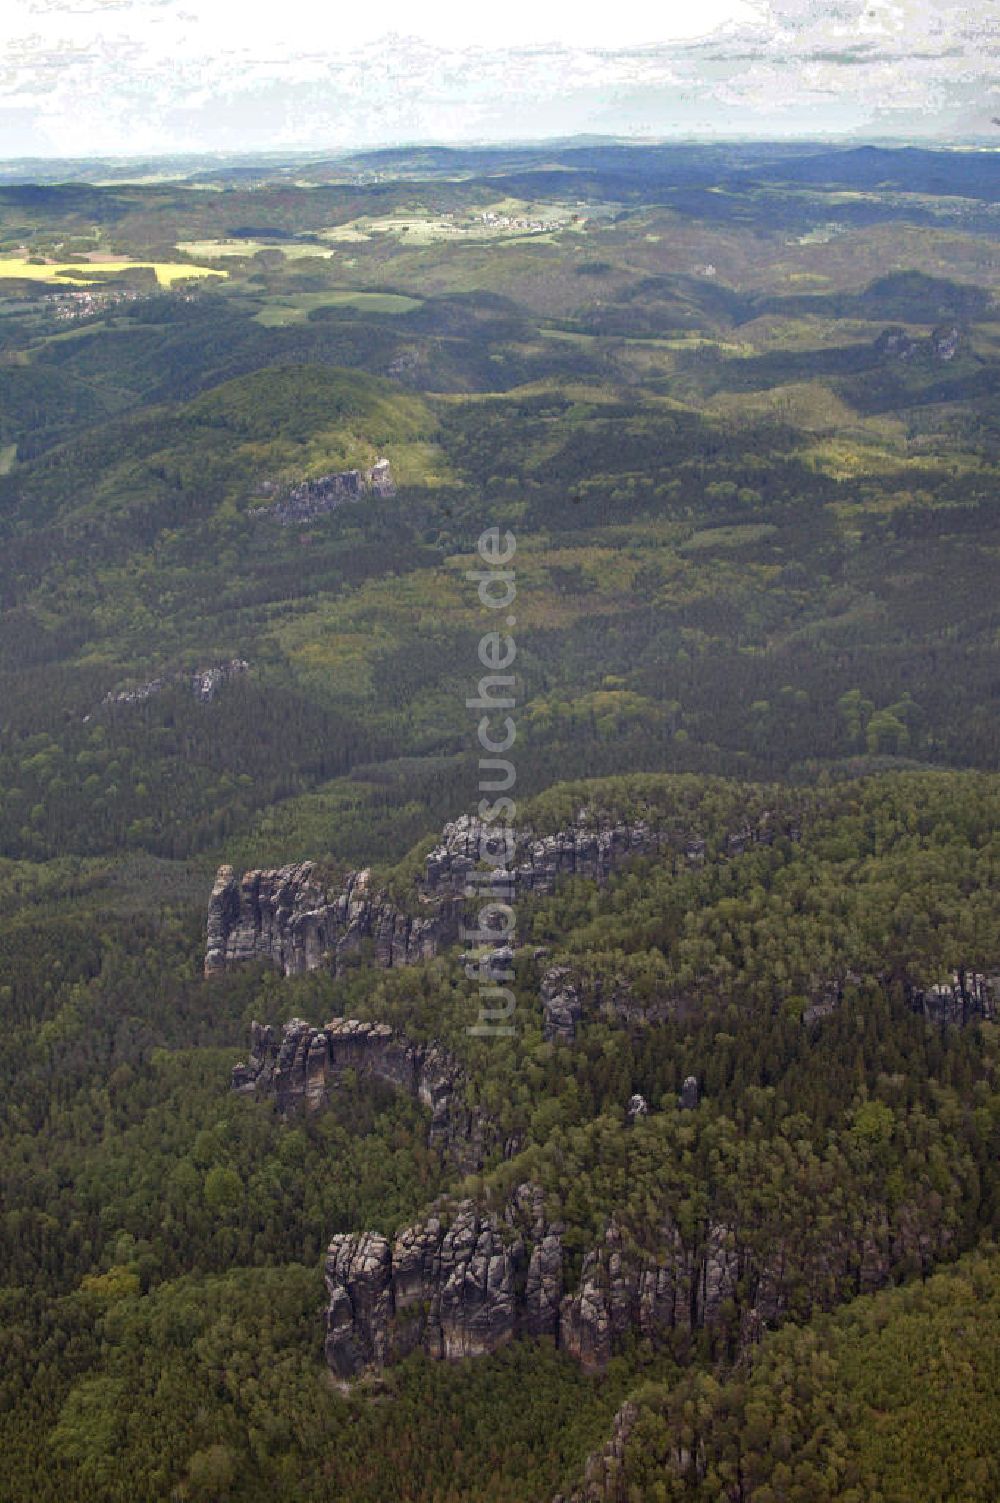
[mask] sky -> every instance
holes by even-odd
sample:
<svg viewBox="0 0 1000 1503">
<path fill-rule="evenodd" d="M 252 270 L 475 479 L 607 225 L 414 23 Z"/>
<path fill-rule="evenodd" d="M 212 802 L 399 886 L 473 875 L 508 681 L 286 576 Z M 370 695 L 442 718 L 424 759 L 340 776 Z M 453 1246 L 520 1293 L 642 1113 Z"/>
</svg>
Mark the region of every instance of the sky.
<svg viewBox="0 0 1000 1503">
<path fill-rule="evenodd" d="M 584 133 L 637 138 L 817 138 L 1000 139 L 1000 0 L 664 0 L 583 6 L 570 0 L 506 0 L 491 7 L 458 0 L 433 0 L 420 6 L 382 0 L 371 6 L 312 0 L 0 0 L 0 158 L 306 149 L 339 151 L 395 144 L 533 140 Z"/>
</svg>

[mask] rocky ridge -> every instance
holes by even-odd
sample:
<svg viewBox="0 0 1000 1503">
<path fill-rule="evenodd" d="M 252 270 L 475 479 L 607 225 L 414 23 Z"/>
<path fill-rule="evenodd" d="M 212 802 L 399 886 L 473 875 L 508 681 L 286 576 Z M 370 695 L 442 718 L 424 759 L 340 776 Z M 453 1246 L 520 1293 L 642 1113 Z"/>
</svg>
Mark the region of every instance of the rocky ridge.
<svg viewBox="0 0 1000 1503">
<path fill-rule="evenodd" d="M 305 862 L 274 869 L 250 871 L 238 880 L 231 866 L 220 867 L 209 901 L 205 974 L 210 975 L 244 962 L 267 961 L 287 976 L 327 966 L 335 974 L 347 957 L 357 954 L 370 941 L 374 963 L 387 968 L 432 957 L 441 946 L 458 940 L 460 904 L 439 902 L 423 916 L 406 913 L 383 892 L 373 892 L 368 870 L 349 874 L 340 892 L 332 895 L 317 881 L 315 863 Z"/>
<path fill-rule="evenodd" d="M 663 993 L 642 1002 L 633 993 L 627 978 L 588 974 L 579 967 L 559 963 L 549 968 L 541 978 L 540 995 L 543 1012 L 543 1037 L 547 1042 L 572 1043 L 585 1020 L 598 1018 L 636 1028 L 647 1027 L 687 1013 L 695 1008 L 692 999 Z M 976 1020 L 992 1021 L 1000 1017 L 1000 974 L 987 975 L 966 970 L 954 972 L 942 982 L 924 988 L 906 980 L 903 989 L 908 1005 L 931 1023 L 942 1025 L 963 1025 Z M 830 1015 L 843 1003 L 846 989 L 872 983 L 888 988 L 896 978 L 883 975 L 866 976 L 848 969 L 838 976 L 815 982 L 802 1013 L 802 1023 L 809 1026 Z"/>
<path fill-rule="evenodd" d="M 927 988 L 907 987 L 907 995 L 910 1005 L 930 1022 L 943 1025 L 963 1025 L 978 1019 L 993 1021 L 1000 1017 L 1000 973 L 988 975 L 963 970 L 954 972 L 947 980 Z"/>
<path fill-rule="evenodd" d="M 283 1115 L 316 1110 L 329 1102 L 348 1070 L 357 1079 L 379 1079 L 417 1100 L 431 1112 L 428 1144 L 443 1153 L 461 1173 L 480 1169 L 487 1155 L 500 1147 L 509 1155 L 518 1145 L 502 1143 L 495 1121 L 469 1108 L 465 1098 L 466 1076 L 452 1056 L 439 1044 L 420 1045 L 403 1038 L 388 1025 L 341 1018 L 318 1028 L 294 1018 L 281 1029 L 255 1022 L 251 1026 L 251 1049 L 248 1061 L 233 1067 L 231 1088 L 242 1093 L 273 1097 Z"/>
<path fill-rule="evenodd" d="M 331 1240 L 327 1260 L 327 1362 L 341 1383 L 369 1374 L 417 1349 L 444 1360 L 491 1352 L 520 1335 L 547 1336 L 589 1371 L 602 1371 L 625 1342 L 636 1336 L 655 1344 L 719 1326 L 744 1346 L 794 1307 L 835 1304 L 842 1289 L 874 1290 L 901 1265 L 926 1267 L 948 1250 L 955 1230 L 938 1192 L 891 1207 L 876 1197 L 866 1210 L 863 1234 L 801 1236 L 801 1227 L 754 1226 L 752 1207 L 718 1202 L 697 1226 L 684 1229 L 668 1215 L 639 1248 L 613 1215 L 579 1266 L 562 1222 L 549 1217 L 540 1188 L 522 1184 L 502 1212 L 470 1201 L 442 1203 L 391 1240 L 375 1232 L 343 1234 Z M 498 832 L 468 815 L 448 826 L 427 859 L 418 890 L 419 916 L 410 915 L 372 888 L 368 873 L 354 874 L 331 900 L 309 864 L 236 878 L 224 867 L 212 893 L 208 969 L 265 957 L 287 973 L 338 963 L 345 950 L 370 938 L 377 963 L 394 966 L 434 952 L 444 936 L 457 934 L 464 900 L 471 893 L 550 892 L 561 876 L 573 874 L 601 882 L 625 859 L 657 850 L 687 864 L 706 859 L 704 842 L 651 829 L 647 823 L 600 827 L 581 814 L 573 828 L 539 839 L 528 830 L 515 833 L 505 866 L 496 863 Z M 339 1020 L 319 1029 L 296 1019 L 281 1032 L 255 1024 L 250 1061 L 233 1071 L 236 1090 L 274 1095 L 282 1111 L 313 1110 L 330 1098 L 346 1071 L 387 1082 L 424 1103 L 431 1112 L 430 1141 L 463 1170 L 478 1170 L 491 1153 L 519 1150 L 467 1107 L 464 1074 L 444 1048 L 407 1041 L 386 1024 Z M 908 992 L 910 1003 L 935 1022 L 995 1015 L 1000 978 L 958 972 L 940 985 Z M 542 983 L 547 1038 L 572 1040 L 587 1002 L 570 966 L 552 966 Z M 723 854 L 733 854 L 777 833 L 767 818 L 723 841 Z M 636 1142 L 650 1120 L 647 1102 L 634 1096 L 626 1110 Z M 677 1107 L 698 1111 L 698 1081 L 685 1079 Z M 829 987 L 817 1001 L 837 1006 L 842 988 Z"/>
<path fill-rule="evenodd" d="M 247 515 L 270 518 L 282 525 L 307 522 L 335 510 L 345 503 L 355 502 L 366 496 L 389 498 L 397 494 L 389 460 L 381 456 L 369 469 L 333 473 L 300 482 L 271 505 L 252 509 Z"/>
<path fill-rule="evenodd" d="M 374 963 L 385 968 L 426 959 L 458 940 L 465 902 L 474 897 L 511 901 L 525 894 L 550 894 L 561 879 L 576 876 L 601 883 L 632 858 L 668 851 L 690 865 L 705 861 L 706 841 L 695 835 L 659 830 L 644 819 L 613 824 L 583 810 L 572 827 L 541 837 L 529 828 L 508 831 L 467 814 L 445 826 L 440 840 L 426 858 L 424 872 L 411 904 L 405 907 L 373 887 L 369 870 L 349 874 L 339 894 L 324 889 L 313 862 L 247 872 L 239 879 L 231 866 L 220 867 L 209 903 L 205 973 L 210 975 L 242 962 L 264 960 L 289 976 L 325 965 L 335 972 L 344 959 L 370 940 Z M 797 832 L 790 824 L 779 830 L 767 814 L 729 835 L 725 853 L 735 856 L 756 842 L 771 842 L 779 832 L 797 839 Z"/>
<path fill-rule="evenodd" d="M 637 1248 L 612 1216 L 602 1239 L 585 1253 L 579 1276 L 574 1282 L 565 1225 L 548 1217 L 541 1188 L 523 1183 L 500 1214 L 467 1201 L 433 1208 L 426 1219 L 401 1231 L 393 1240 L 374 1233 L 341 1234 L 331 1240 L 324 1269 L 328 1292 L 326 1355 L 332 1373 L 343 1382 L 376 1372 L 417 1349 L 444 1360 L 491 1353 L 519 1335 L 549 1337 L 590 1372 L 600 1372 L 632 1336 L 657 1344 L 722 1324 L 746 1347 L 803 1301 L 819 1309 L 835 1304 L 843 1287 L 870 1293 L 885 1283 L 901 1260 L 924 1266 L 948 1250 L 955 1232 L 936 1196 L 893 1208 L 873 1201 L 860 1237 L 800 1236 L 801 1228 L 767 1226 L 766 1236 L 734 1207 L 685 1233 L 668 1216 L 659 1228 L 655 1254 Z"/>
<path fill-rule="evenodd" d="M 478 1209 L 472 1201 L 437 1205 L 424 1221 L 402 1230 L 393 1241 L 373 1233 L 343 1234 L 330 1242 L 325 1270 L 328 1293 L 326 1356 L 332 1372 L 343 1382 L 383 1368 L 419 1348 L 436 1358 L 448 1360 L 491 1353 L 519 1334 L 556 1335 L 563 1287 L 561 1225 L 546 1225 L 543 1198 L 536 1186 L 523 1185 L 514 1194 L 504 1216 Z"/>
<path fill-rule="evenodd" d="M 158 694 L 173 683 L 187 685 L 196 699 L 203 703 L 210 703 L 224 683 L 249 671 L 250 664 L 245 659 L 233 659 L 216 665 L 171 673 L 119 691 L 109 691 L 102 700 L 102 705 L 128 706 L 144 702 Z"/>
</svg>

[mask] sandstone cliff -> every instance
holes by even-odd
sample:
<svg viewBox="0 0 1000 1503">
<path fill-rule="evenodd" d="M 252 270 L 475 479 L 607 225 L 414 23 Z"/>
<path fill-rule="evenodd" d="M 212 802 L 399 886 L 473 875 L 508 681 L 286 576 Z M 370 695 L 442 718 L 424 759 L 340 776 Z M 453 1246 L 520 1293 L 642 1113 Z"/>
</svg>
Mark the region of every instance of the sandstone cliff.
<svg viewBox="0 0 1000 1503">
<path fill-rule="evenodd" d="M 270 506 L 253 509 L 248 515 L 268 517 L 282 525 L 307 522 L 336 509 L 343 504 L 360 500 L 365 496 L 390 497 L 397 493 L 389 461 L 384 457 L 378 459 L 370 469 L 332 473 L 299 483 Z"/>
<path fill-rule="evenodd" d="M 874 342 L 875 351 L 883 359 L 911 362 L 920 359 L 945 363 L 951 362 L 962 349 L 966 342 L 961 329 L 955 323 L 936 327 L 926 339 L 914 339 L 903 327 L 896 325 L 890 326 L 883 330 Z"/>
<path fill-rule="evenodd" d="M 963 1025 L 979 1019 L 993 1021 L 1000 1017 L 1000 974 L 985 975 L 967 970 L 954 971 L 947 980 L 926 989 L 908 986 L 906 992 L 910 1005 L 930 1022 L 942 1025 Z"/>
<path fill-rule="evenodd" d="M 330 894 L 316 880 L 314 863 L 307 862 L 270 870 L 253 870 L 238 880 L 231 866 L 220 867 L 209 903 L 205 972 L 207 976 L 241 962 L 266 960 L 287 976 L 327 965 L 335 973 L 345 957 L 359 952 L 366 941 L 372 943 L 372 960 L 386 968 L 431 957 L 441 946 L 456 942 L 459 931 L 460 906 L 453 902 L 436 903 L 422 915 L 406 913 L 383 893 L 372 891 L 369 872 L 351 873 L 340 893 Z"/>
<path fill-rule="evenodd" d="M 536 1186 L 522 1185 L 502 1210 L 468 1201 L 442 1204 L 391 1240 L 375 1232 L 343 1234 L 331 1242 L 325 1267 L 329 1297 L 326 1348 L 331 1370 L 343 1382 L 377 1370 L 416 1349 L 446 1359 L 491 1352 L 519 1335 L 548 1336 L 589 1370 L 598 1371 L 634 1336 L 658 1345 L 721 1326 L 729 1343 L 745 1344 L 789 1312 L 828 1307 L 850 1292 L 876 1289 L 900 1267 L 927 1267 L 948 1250 L 955 1233 L 946 1198 L 928 1181 L 914 1184 L 912 1200 L 890 1205 L 877 1185 L 851 1229 L 802 1226 L 799 1210 L 786 1225 L 778 1212 L 761 1223 L 756 1201 L 742 1198 L 737 1179 L 722 1198 L 706 1184 L 706 1213 L 696 1222 L 667 1215 L 637 1243 L 613 1214 L 583 1256 Z M 449 825 L 428 858 L 410 912 L 373 889 L 368 873 L 352 874 L 339 894 L 331 897 L 308 864 L 236 878 L 229 867 L 221 870 L 210 904 L 208 971 L 248 959 L 267 959 L 286 973 L 337 965 L 347 953 L 368 941 L 373 959 L 385 966 L 409 963 L 456 939 L 467 893 L 493 889 L 496 831 L 466 816 Z M 462 1171 L 479 1169 L 492 1154 L 511 1156 L 521 1145 L 503 1142 L 496 1124 L 470 1109 L 464 1072 L 442 1047 L 409 1041 L 385 1024 L 339 1020 L 319 1029 L 295 1019 L 281 1032 L 254 1024 L 251 1060 L 234 1071 L 235 1089 L 274 1096 L 283 1112 L 316 1109 L 337 1089 L 346 1071 L 387 1082 L 424 1103 L 431 1113 L 430 1141 Z M 643 853 L 692 864 L 706 859 L 705 843 L 690 835 L 653 829 L 645 823 L 601 827 L 581 816 L 573 827 L 548 837 L 516 832 L 501 891 L 550 893 L 564 874 L 603 881 L 624 861 Z M 554 965 L 541 981 L 546 1038 L 570 1042 L 592 1004 L 627 1021 L 656 1022 L 661 1001 L 639 1005 L 610 978 L 596 991 L 569 966 Z M 936 1023 L 996 1015 L 998 979 L 962 971 L 934 988 L 906 988 L 910 1004 Z M 721 854 L 734 854 L 777 833 L 768 817 L 723 839 Z M 640 1148 L 653 1119 L 641 1097 L 628 1102 L 629 1140 Z M 816 1016 L 839 1003 L 844 986 L 860 979 L 845 971 L 844 982 L 817 987 Z M 698 1081 L 686 1079 L 677 1105 L 698 1111 Z"/>
<path fill-rule="evenodd" d="M 248 872 L 238 879 L 229 865 L 219 870 L 209 903 L 205 972 L 209 975 L 241 962 L 264 959 L 288 975 L 327 966 L 335 972 L 343 958 L 370 941 L 374 963 L 387 967 L 423 960 L 457 941 L 465 903 L 473 897 L 513 900 L 522 894 L 551 894 L 559 880 L 573 876 L 604 883 L 612 873 L 633 858 L 667 851 L 690 865 L 705 861 L 705 841 L 695 835 L 655 829 L 647 822 L 601 823 L 598 816 L 582 811 L 575 826 L 543 837 L 525 829 L 506 832 L 468 814 L 445 826 L 441 839 L 426 858 L 424 875 L 406 908 L 372 888 L 370 872 L 350 873 L 340 893 L 330 893 L 318 882 L 313 862 Z M 728 835 L 725 850 L 735 856 L 756 842 L 771 842 L 778 832 L 768 815 Z M 798 831 L 788 825 L 780 831 L 795 839 Z"/>
<path fill-rule="evenodd" d="M 171 684 L 186 685 L 197 700 L 203 703 L 211 703 L 221 686 L 233 678 L 248 673 L 250 665 L 245 659 L 233 659 L 212 666 L 174 672 L 119 691 L 109 691 L 102 700 L 102 705 L 129 706 L 142 703 L 160 693 Z"/>
<path fill-rule="evenodd" d="M 432 1357 L 447 1359 L 491 1353 L 518 1335 L 548 1336 L 589 1371 L 603 1371 L 616 1351 L 635 1335 L 656 1345 L 722 1324 L 745 1346 L 794 1308 L 830 1307 L 846 1288 L 861 1293 L 882 1286 L 901 1262 L 923 1267 L 949 1249 L 954 1233 L 947 1212 L 933 1194 L 893 1209 L 873 1200 L 857 1236 L 803 1235 L 801 1226 L 774 1224 L 763 1230 L 743 1211 L 707 1219 L 687 1234 L 669 1217 L 660 1225 L 655 1253 L 637 1247 L 612 1217 L 600 1242 L 590 1248 L 575 1279 L 564 1224 L 547 1219 L 542 1190 L 526 1183 L 515 1192 L 502 1215 L 467 1202 L 436 1208 L 425 1220 L 400 1232 L 393 1241 L 373 1233 L 339 1235 L 331 1241 L 325 1264 L 328 1293 L 326 1352 L 331 1371 L 343 1381 L 376 1371 L 419 1348 Z"/>
<path fill-rule="evenodd" d="M 543 1011 L 543 1036 L 547 1042 L 573 1042 L 583 1021 L 599 1018 L 636 1027 L 651 1026 L 691 1010 L 691 1000 L 665 991 L 651 999 L 641 1000 L 635 996 L 628 980 L 622 977 L 585 974 L 570 965 L 555 965 L 542 976 L 540 995 Z"/>
<path fill-rule="evenodd" d="M 495 1121 L 470 1109 L 466 1101 L 466 1076 L 451 1055 L 438 1044 L 420 1045 L 403 1038 L 388 1025 L 339 1018 L 320 1029 L 295 1018 L 280 1030 L 254 1022 L 251 1026 L 251 1052 L 248 1061 L 233 1067 L 233 1090 L 275 1098 L 282 1114 L 316 1110 L 329 1101 L 348 1070 L 355 1078 L 380 1080 L 416 1099 L 430 1111 L 429 1145 L 441 1151 L 461 1173 L 481 1168 L 487 1155 L 501 1148 L 509 1155 L 518 1145 L 502 1143 Z"/>
</svg>

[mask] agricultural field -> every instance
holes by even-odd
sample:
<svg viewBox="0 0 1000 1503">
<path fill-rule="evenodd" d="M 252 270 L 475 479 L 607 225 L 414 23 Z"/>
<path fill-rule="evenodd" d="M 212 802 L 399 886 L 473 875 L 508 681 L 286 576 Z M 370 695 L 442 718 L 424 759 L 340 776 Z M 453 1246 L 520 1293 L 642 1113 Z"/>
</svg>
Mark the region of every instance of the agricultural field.
<svg viewBox="0 0 1000 1503">
<path fill-rule="evenodd" d="M 420 307 L 421 299 L 397 293 L 359 290 L 330 289 L 329 291 L 278 294 L 268 297 L 265 305 L 255 316 L 257 322 L 267 327 L 278 327 L 304 322 L 318 310 L 351 310 L 361 313 L 393 315 L 406 314 Z"/>
<path fill-rule="evenodd" d="M 47 261 L 41 264 L 26 257 L 0 257 L 0 277 L 65 285 L 74 283 L 85 285 L 99 282 L 132 270 L 152 270 L 160 286 L 169 288 L 178 282 L 227 275 L 224 271 L 202 266 L 159 261 L 147 262 L 121 257 L 110 259 L 91 258 L 72 262 Z"/>
<path fill-rule="evenodd" d="M 180 241 L 176 248 L 191 258 L 212 260 L 231 257 L 252 257 L 261 252 L 276 251 L 288 259 L 304 258 L 329 258 L 334 252 L 320 245 L 292 240 L 265 241 L 249 239 Z"/>
</svg>

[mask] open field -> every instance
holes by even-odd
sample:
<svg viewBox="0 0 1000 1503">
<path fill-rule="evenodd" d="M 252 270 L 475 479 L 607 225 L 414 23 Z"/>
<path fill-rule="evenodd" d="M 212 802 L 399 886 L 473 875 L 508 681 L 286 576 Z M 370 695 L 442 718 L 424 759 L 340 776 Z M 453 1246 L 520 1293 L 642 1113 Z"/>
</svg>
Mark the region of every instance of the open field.
<svg viewBox="0 0 1000 1503">
<path fill-rule="evenodd" d="M 304 322 L 313 310 L 324 307 L 348 307 L 374 314 L 405 314 L 420 306 L 420 300 L 402 294 L 346 290 L 332 290 L 322 292 L 294 294 L 274 299 L 256 315 L 256 321 L 266 327 L 280 327 Z"/>
<path fill-rule="evenodd" d="M 227 276 L 227 272 L 217 269 L 187 264 L 123 259 L 66 263 L 57 262 L 38 264 L 22 257 L 0 259 L 0 277 L 44 282 L 68 286 L 92 284 L 105 279 L 109 275 L 140 269 L 152 269 L 160 285 L 167 288 L 184 279 Z"/>
<path fill-rule="evenodd" d="M 292 240 L 284 241 L 269 241 L 249 239 L 221 239 L 213 240 L 181 241 L 176 248 L 184 254 L 207 259 L 234 257 L 247 258 L 264 251 L 280 251 L 287 259 L 316 258 L 329 259 L 335 254 L 332 250 L 312 243 Z"/>
</svg>

